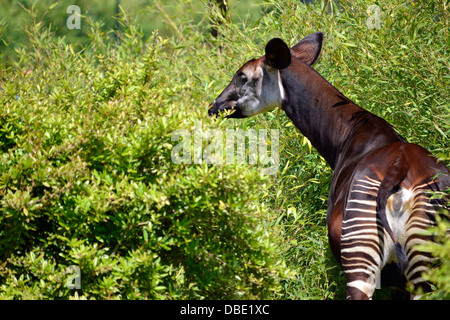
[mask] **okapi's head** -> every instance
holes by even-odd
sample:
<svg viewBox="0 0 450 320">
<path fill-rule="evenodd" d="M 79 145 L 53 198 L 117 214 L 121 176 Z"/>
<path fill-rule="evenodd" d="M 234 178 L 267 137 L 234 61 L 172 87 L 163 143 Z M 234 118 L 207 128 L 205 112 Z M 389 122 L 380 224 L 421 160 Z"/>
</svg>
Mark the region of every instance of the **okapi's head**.
<svg viewBox="0 0 450 320">
<path fill-rule="evenodd" d="M 322 32 L 317 32 L 306 37 L 291 48 L 282 40 L 278 38 L 274 38 L 268 42 L 265 48 L 265 55 L 258 59 L 253 59 L 247 62 L 237 71 L 229 84 L 210 106 L 208 113 L 210 115 L 216 115 L 226 110 L 236 110 L 227 116 L 231 118 L 243 118 L 248 117 L 271 110 L 278 106 L 280 106 L 286 95 L 281 78 L 280 70 L 290 67 L 292 59 L 298 59 L 310 67 L 317 59 L 321 50 L 323 37 Z"/>
</svg>

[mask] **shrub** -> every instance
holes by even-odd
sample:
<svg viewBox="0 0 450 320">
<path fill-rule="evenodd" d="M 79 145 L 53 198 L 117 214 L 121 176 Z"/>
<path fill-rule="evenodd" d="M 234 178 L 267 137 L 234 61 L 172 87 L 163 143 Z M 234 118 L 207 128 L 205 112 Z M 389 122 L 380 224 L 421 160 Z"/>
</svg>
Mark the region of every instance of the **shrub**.
<svg viewBox="0 0 450 320">
<path fill-rule="evenodd" d="M 278 252 L 275 235 L 267 231 L 262 222 L 268 211 L 258 200 L 258 189 L 268 181 L 256 170 L 237 165 L 175 164 L 172 160 L 171 150 L 179 141 L 172 141 L 172 132 L 177 129 L 191 129 L 199 120 L 206 129 L 212 125 L 205 112 L 191 112 L 193 102 L 182 98 L 189 84 L 177 80 L 177 57 L 173 57 L 174 47 L 154 32 L 147 41 L 125 14 L 118 21 L 123 25 L 119 43 L 110 43 L 97 22 L 92 22 L 90 32 L 91 44 L 81 52 L 54 37 L 50 31 L 41 25 L 30 25 L 27 30 L 32 46 L 19 49 L 17 63 L 1 77 L 0 178 L 0 294 L 3 298 L 36 299 L 66 299 L 70 298 L 107 299 L 260 298 L 274 297 L 280 290 L 280 280 L 289 274 Z M 79 275 L 81 281 L 79 290 L 69 288 Z"/>
<path fill-rule="evenodd" d="M 436 267 L 424 274 L 424 278 L 435 286 L 436 290 L 423 296 L 424 299 L 431 300 L 441 299 L 448 300 L 450 299 L 450 244 L 448 232 L 450 229 L 450 223 L 448 219 L 448 210 L 446 214 L 438 216 L 438 222 L 436 227 L 430 228 L 430 233 L 436 238 L 435 242 L 427 244 L 423 246 L 424 250 L 431 253 L 434 257 L 438 259 L 438 263 Z"/>
</svg>

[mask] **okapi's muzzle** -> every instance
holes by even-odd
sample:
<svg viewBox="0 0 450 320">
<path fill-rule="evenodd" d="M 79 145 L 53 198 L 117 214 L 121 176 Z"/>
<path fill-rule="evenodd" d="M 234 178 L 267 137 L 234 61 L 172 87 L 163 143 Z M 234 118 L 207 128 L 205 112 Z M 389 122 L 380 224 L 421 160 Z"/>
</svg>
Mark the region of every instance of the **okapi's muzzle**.
<svg viewBox="0 0 450 320">
<path fill-rule="evenodd" d="M 233 113 L 225 115 L 226 118 L 245 118 L 245 116 L 241 113 L 240 109 L 239 109 L 232 105 L 226 105 L 228 104 L 221 105 L 215 102 L 214 102 L 209 105 L 208 115 L 210 116 L 214 116 L 219 117 L 220 113 L 225 112 L 229 110 Z"/>
<path fill-rule="evenodd" d="M 237 101 L 239 97 L 237 93 L 236 82 L 236 77 L 234 77 L 230 83 L 223 91 L 215 100 L 214 102 L 209 105 L 208 115 L 211 116 L 215 115 L 216 117 L 220 115 L 220 113 L 226 113 L 225 118 L 243 118 L 247 117 L 243 115 L 241 109 L 237 105 Z"/>
</svg>

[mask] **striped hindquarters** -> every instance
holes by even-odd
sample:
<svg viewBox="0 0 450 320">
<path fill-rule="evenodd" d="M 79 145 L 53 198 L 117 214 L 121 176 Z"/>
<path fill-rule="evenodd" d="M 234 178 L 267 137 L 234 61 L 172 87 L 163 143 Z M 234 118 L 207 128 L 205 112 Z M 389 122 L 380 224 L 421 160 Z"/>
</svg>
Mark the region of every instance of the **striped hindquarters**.
<svg viewBox="0 0 450 320">
<path fill-rule="evenodd" d="M 370 299 L 376 287 L 379 288 L 381 271 L 386 264 L 396 261 L 395 246 L 393 239 L 387 233 L 377 211 L 377 196 L 381 181 L 371 177 L 365 176 L 354 182 L 350 191 L 342 225 L 341 240 L 341 253 L 342 265 L 347 277 L 347 294 L 356 297 L 363 292 Z M 389 197 L 386 204 L 386 219 L 393 234 L 406 253 L 408 260 L 408 264 L 404 272 L 406 279 L 416 286 L 420 286 L 427 290 L 428 284 L 421 278 L 421 273 L 427 269 L 431 261 L 430 254 L 417 250 L 417 245 L 430 240 L 430 236 L 423 235 L 423 231 L 434 224 L 436 209 L 442 205 L 430 199 L 431 192 L 428 183 L 424 183 L 409 190 L 399 186 Z"/>
<path fill-rule="evenodd" d="M 422 277 L 422 273 L 428 270 L 431 264 L 434 260 L 430 254 L 419 250 L 418 246 L 432 240 L 432 236 L 424 234 L 427 229 L 435 224 L 435 220 L 436 212 L 445 209 L 443 198 L 439 199 L 435 195 L 444 195 L 444 193 L 437 190 L 433 190 L 432 183 L 428 182 L 414 187 L 411 192 L 411 200 L 405 204 L 408 206 L 404 209 L 408 212 L 402 244 L 404 247 L 409 260 L 409 265 L 405 272 L 406 277 L 410 283 L 416 287 L 421 287 L 426 292 L 430 290 L 430 286 Z"/>
</svg>

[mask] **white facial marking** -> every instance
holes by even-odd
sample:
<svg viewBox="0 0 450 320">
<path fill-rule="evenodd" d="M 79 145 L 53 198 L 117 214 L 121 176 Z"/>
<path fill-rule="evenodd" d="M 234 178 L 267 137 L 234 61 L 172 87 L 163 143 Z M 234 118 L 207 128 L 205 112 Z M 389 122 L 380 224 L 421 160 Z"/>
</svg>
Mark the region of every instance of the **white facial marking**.
<svg viewBox="0 0 450 320">
<path fill-rule="evenodd" d="M 286 97 L 286 95 L 282 82 L 280 71 L 278 71 L 278 84 L 280 95 L 280 107 L 282 102 Z"/>
<path fill-rule="evenodd" d="M 265 68 L 258 66 L 251 72 L 247 70 L 245 73 L 247 80 L 246 84 L 239 83 L 239 91 L 240 97 L 237 102 L 237 104 L 242 111 L 242 114 L 246 116 L 251 116 L 269 111 L 281 105 L 282 100 L 285 96 L 285 92 L 281 82 L 281 78 L 279 70 L 271 68 Z"/>
</svg>

